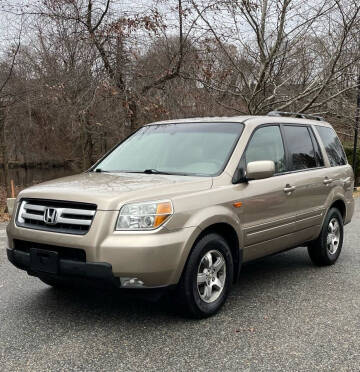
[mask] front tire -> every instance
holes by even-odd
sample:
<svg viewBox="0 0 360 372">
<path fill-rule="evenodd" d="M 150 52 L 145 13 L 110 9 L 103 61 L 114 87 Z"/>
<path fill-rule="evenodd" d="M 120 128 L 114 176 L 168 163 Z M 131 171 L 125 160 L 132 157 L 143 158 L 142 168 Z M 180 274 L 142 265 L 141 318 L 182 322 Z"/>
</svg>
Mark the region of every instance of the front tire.
<svg viewBox="0 0 360 372">
<path fill-rule="evenodd" d="M 187 314 L 192 317 L 201 318 L 207 317 L 217 313 L 225 302 L 229 292 L 233 279 L 234 271 L 233 264 L 233 260 L 230 248 L 226 240 L 218 234 L 211 233 L 204 236 L 196 243 L 191 252 L 182 276 L 178 290 L 179 296 Z"/>
<path fill-rule="evenodd" d="M 343 241 L 344 232 L 343 225 L 343 219 L 341 214 L 337 208 L 331 208 L 326 217 L 319 237 L 314 241 L 309 244 L 308 249 L 309 256 L 314 264 L 318 266 L 326 266 L 333 265 L 337 260 L 341 252 Z"/>
</svg>

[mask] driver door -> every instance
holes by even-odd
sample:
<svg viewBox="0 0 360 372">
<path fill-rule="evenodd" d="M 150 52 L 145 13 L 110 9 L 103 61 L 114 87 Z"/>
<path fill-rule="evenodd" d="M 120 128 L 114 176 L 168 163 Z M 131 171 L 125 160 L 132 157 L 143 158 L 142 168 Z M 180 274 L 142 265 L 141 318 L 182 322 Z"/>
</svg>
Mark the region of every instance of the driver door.
<svg viewBox="0 0 360 372">
<path fill-rule="evenodd" d="M 294 197 L 292 192 L 285 192 L 286 188 L 290 182 L 290 175 L 286 174 L 286 156 L 284 143 L 279 125 L 271 125 L 259 126 L 254 131 L 251 137 L 241 160 L 242 164 L 245 170 L 248 163 L 253 161 L 268 160 L 274 161 L 275 165 L 275 175 L 271 178 L 256 180 L 251 180 L 244 184 L 242 192 L 244 196 L 241 200 L 243 201 L 243 206 L 240 217 L 242 224 L 244 236 L 244 260 L 247 261 L 273 253 L 281 250 L 296 243 L 292 234 L 296 228 L 296 212 L 289 209 L 289 200 Z"/>
</svg>

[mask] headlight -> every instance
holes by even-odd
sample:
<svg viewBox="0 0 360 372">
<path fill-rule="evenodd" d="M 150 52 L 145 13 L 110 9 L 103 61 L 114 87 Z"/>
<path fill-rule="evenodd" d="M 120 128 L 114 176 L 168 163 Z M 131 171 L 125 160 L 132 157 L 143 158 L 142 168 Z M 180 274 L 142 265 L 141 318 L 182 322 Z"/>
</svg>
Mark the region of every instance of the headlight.
<svg viewBox="0 0 360 372">
<path fill-rule="evenodd" d="M 173 213 L 173 209 L 171 201 L 160 201 L 156 202 L 144 202 L 124 205 L 120 210 L 116 226 L 116 230 L 150 230 L 155 229 L 162 225 Z"/>
</svg>

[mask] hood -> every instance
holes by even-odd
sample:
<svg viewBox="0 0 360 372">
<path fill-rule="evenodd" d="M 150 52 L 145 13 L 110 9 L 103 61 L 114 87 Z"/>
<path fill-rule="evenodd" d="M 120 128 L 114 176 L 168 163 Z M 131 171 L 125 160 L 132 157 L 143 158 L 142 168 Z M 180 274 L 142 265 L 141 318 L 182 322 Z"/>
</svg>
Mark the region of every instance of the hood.
<svg viewBox="0 0 360 372">
<path fill-rule="evenodd" d="M 156 200 L 163 198 L 170 198 L 179 194 L 190 193 L 205 190 L 211 188 L 212 184 L 212 178 L 208 177 L 197 177 L 170 175 L 138 174 L 124 173 L 101 173 L 89 172 L 45 182 L 28 188 L 24 190 L 19 194 L 19 198 L 35 198 L 59 200 L 79 202 L 93 203 L 97 205 L 99 210 L 116 210 L 120 209 L 121 205 L 127 202 L 137 201 Z"/>
</svg>

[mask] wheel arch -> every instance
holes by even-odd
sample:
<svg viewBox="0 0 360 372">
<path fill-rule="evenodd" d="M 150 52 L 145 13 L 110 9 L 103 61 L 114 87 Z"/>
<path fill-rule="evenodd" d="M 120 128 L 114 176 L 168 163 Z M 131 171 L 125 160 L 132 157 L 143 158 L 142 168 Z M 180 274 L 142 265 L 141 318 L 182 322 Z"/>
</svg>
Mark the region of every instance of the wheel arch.
<svg viewBox="0 0 360 372">
<path fill-rule="evenodd" d="M 233 226 L 225 222 L 221 222 L 210 225 L 203 230 L 201 232 L 196 240 L 194 244 L 204 236 L 211 233 L 215 233 L 219 235 L 225 239 L 229 245 L 232 254 L 234 267 L 234 281 L 235 283 L 238 279 L 240 272 L 243 256 L 242 258 L 243 252 L 240 245 L 240 241 L 237 233 Z"/>
<path fill-rule="evenodd" d="M 346 204 L 344 200 L 339 198 L 340 199 L 336 199 L 338 200 L 333 201 L 328 210 L 328 212 L 331 208 L 335 208 L 338 209 L 342 216 L 344 222 L 346 218 Z"/>
<path fill-rule="evenodd" d="M 181 278 L 190 256 L 190 255 L 196 244 L 200 239 L 206 235 L 211 233 L 215 233 L 219 235 L 225 239 L 229 245 L 233 257 L 234 269 L 234 282 L 237 281 L 240 273 L 243 257 L 243 252 L 240 238 L 238 233 L 235 227 L 231 224 L 227 222 L 213 222 L 215 223 L 210 223 L 205 226 L 200 226 L 196 231 L 196 236 L 192 237 L 191 240 L 192 241 L 191 246 L 186 255 L 186 259 L 183 264 L 179 278 Z"/>
</svg>

